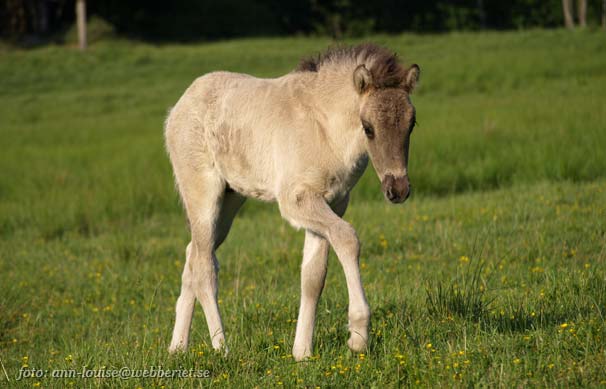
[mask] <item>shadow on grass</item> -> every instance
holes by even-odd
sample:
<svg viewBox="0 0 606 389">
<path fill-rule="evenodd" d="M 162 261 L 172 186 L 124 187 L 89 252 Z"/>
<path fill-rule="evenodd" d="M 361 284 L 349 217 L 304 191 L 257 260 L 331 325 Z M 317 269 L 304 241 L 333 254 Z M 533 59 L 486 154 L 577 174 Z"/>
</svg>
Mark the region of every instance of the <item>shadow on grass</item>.
<svg viewBox="0 0 606 389">
<path fill-rule="evenodd" d="M 430 284 L 426 287 L 426 305 L 429 316 L 434 319 L 438 320 L 458 318 L 473 323 L 479 323 L 483 331 L 504 333 L 521 332 L 553 327 L 576 319 L 580 317 L 587 317 L 596 313 L 603 321 L 606 310 L 606 277 L 591 273 L 579 277 L 568 282 L 564 281 L 542 299 L 538 303 L 534 308 L 518 304 L 510 304 L 497 310 L 493 307 L 495 299 L 487 296 L 487 284 L 490 280 L 485 280 L 481 277 L 483 265 L 479 263 L 469 267 L 467 273 L 463 275 L 462 280 L 453 279 L 446 283 L 438 282 L 434 285 Z"/>
<path fill-rule="evenodd" d="M 483 329 L 488 332 L 510 333 L 541 329 L 552 327 L 567 321 L 581 313 L 573 310 L 557 312 L 555 311 L 543 311 L 537 312 L 531 311 L 521 306 L 507 313 L 487 315 L 480 320 Z"/>
<path fill-rule="evenodd" d="M 435 287 L 428 285 L 426 288 L 426 303 L 429 315 L 432 317 L 445 317 L 458 316 L 464 319 L 477 322 L 487 315 L 492 301 L 486 297 L 486 282 L 482 279 L 481 274 L 484 267 L 482 263 L 478 263 L 472 267 L 468 267 L 460 282 L 452 280 L 446 285 L 439 281 Z"/>
</svg>

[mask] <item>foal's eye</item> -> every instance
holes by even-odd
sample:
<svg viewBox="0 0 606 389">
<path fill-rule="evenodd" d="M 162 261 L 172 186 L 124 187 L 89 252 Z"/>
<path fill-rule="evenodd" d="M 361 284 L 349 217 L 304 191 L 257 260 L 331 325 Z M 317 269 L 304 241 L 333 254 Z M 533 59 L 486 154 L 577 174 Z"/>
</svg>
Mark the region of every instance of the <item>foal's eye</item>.
<svg viewBox="0 0 606 389">
<path fill-rule="evenodd" d="M 372 126 L 371 125 L 367 123 L 363 123 L 363 127 L 365 135 L 370 139 L 373 139 L 375 134 L 374 135 L 374 130 Z"/>
</svg>

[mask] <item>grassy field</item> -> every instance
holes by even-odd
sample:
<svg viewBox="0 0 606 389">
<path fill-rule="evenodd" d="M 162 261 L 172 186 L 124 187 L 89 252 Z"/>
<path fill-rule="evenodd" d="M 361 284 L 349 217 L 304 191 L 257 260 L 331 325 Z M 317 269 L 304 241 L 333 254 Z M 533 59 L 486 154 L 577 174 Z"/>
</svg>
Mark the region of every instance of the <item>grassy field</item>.
<svg viewBox="0 0 606 389">
<path fill-rule="evenodd" d="M 49 47 L 28 51 L 0 49 L 0 278 L 0 383 L 13 387 L 114 386 L 118 387 L 271 386 L 503 386 L 606 386 L 606 377 L 606 57 L 606 38 L 602 32 L 531 31 L 510 33 L 380 36 L 368 39 L 386 45 L 422 67 L 422 85 L 414 98 L 419 124 L 411 145 L 410 177 L 416 193 L 403 207 L 384 204 L 377 179 L 370 169 L 355 190 L 346 217 L 357 229 L 362 241 L 362 274 L 373 313 L 371 345 L 365 354 L 351 354 L 347 348 L 347 295 L 341 268 L 331 253 L 327 283 L 319 308 L 313 359 L 299 364 L 290 358 L 298 307 L 298 273 L 303 236 L 280 219 L 276 206 L 249 201 L 237 219 L 229 239 L 220 250 L 220 301 L 230 353 L 226 358 L 212 351 L 202 311 L 196 308 L 190 352 L 172 358 L 167 353 L 188 233 L 163 147 L 162 124 L 167 110 L 196 76 L 218 68 L 268 77 L 292 70 L 300 57 L 325 48 L 330 41 L 310 38 L 256 39 L 193 45 L 152 45 L 122 41 L 98 42 L 85 55 L 67 47 Z M 81 369 L 149 368 L 210 370 L 210 378 L 52 379 L 52 369 Z M 45 378 L 16 379 L 22 367 L 49 370 Z"/>
</svg>

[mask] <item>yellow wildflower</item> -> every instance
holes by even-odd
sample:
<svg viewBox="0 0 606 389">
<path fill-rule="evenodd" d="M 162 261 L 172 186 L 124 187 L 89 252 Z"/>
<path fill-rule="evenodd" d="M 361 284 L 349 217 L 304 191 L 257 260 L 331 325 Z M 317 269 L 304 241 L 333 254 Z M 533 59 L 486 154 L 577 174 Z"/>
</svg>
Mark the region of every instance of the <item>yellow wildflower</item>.
<svg viewBox="0 0 606 389">
<path fill-rule="evenodd" d="M 379 242 L 381 247 L 384 249 L 386 249 L 388 245 L 388 243 L 384 236 L 384 235 L 381 234 L 379 238 Z"/>
</svg>

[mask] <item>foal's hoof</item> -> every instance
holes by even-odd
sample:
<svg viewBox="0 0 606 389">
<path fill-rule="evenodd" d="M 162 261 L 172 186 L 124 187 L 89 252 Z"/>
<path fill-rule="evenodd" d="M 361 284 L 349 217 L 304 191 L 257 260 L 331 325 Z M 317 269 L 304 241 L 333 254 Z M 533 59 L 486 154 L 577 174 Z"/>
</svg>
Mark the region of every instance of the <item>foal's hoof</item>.
<svg viewBox="0 0 606 389">
<path fill-rule="evenodd" d="M 178 344 L 171 344 L 168 349 L 169 354 L 175 354 L 185 352 L 187 348 L 187 346 L 185 346 L 181 343 L 176 343 Z"/>
<path fill-rule="evenodd" d="M 292 354 L 294 358 L 295 361 L 300 362 L 305 360 L 310 357 L 311 357 L 311 351 L 307 348 L 293 348 L 293 350 Z"/>
<path fill-rule="evenodd" d="M 223 356 L 227 356 L 229 354 L 229 350 L 227 345 L 223 336 L 218 336 L 212 339 L 212 346 L 215 352 L 217 352 L 223 354 Z"/>
<path fill-rule="evenodd" d="M 356 352 L 362 352 L 366 350 L 367 345 L 367 341 L 361 336 L 357 334 L 352 334 L 349 339 L 347 343 L 351 351 Z"/>
<path fill-rule="evenodd" d="M 214 346 L 213 345 L 213 350 L 217 353 L 222 354 L 223 358 L 224 357 L 228 356 L 229 352 L 229 348 L 223 343 L 221 343 L 221 345 L 216 347 Z"/>
</svg>

